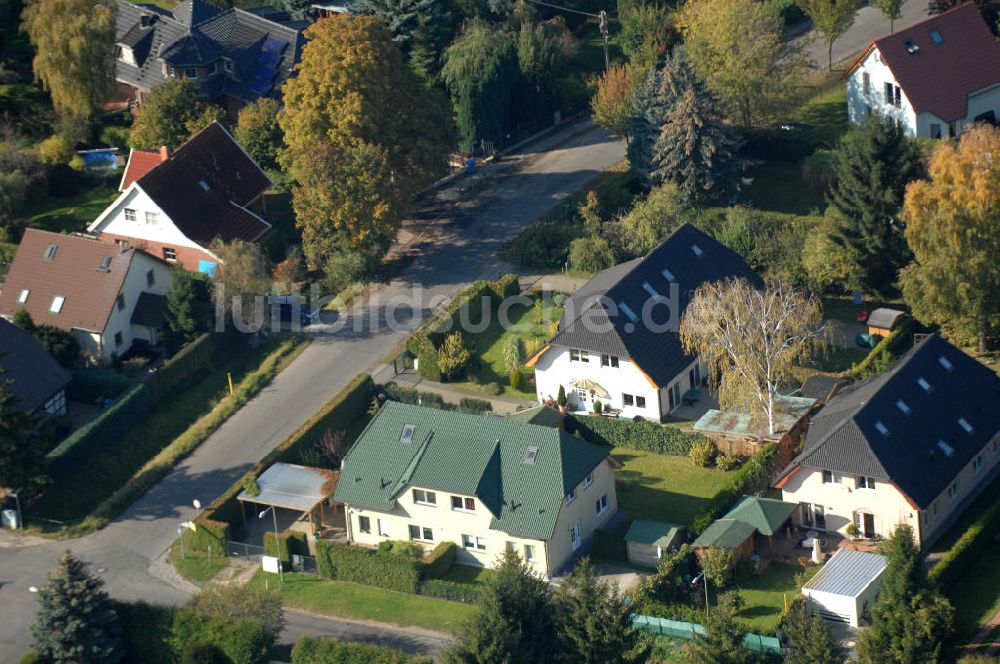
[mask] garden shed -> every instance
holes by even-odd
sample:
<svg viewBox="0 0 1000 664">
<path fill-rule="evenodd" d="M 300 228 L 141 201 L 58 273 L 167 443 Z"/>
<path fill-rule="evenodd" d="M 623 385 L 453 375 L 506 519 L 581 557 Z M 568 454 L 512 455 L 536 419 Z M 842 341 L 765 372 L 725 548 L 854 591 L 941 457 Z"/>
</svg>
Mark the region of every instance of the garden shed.
<svg viewBox="0 0 1000 664">
<path fill-rule="evenodd" d="M 755 540 L 755 534 L 766 539 L 767 554 L 773 551 L 773 536 L 787 529 L 790 517 L 799 508 L 797 504 L 767 498 L 744 496 L 732 510 L 709 526 L 691 545 L 696 549 L 706 549 L 712 546 L 735 551 L 735 559 L 739 560 L 750 556 L 759 548 Z"/>
<path fill-rule="evenodd" d="M 874 310 L 869 317 L 867 323 L 869 334 L 885 337 L 889 335 L 902 321 L 905 317 L 906 313 L 900 310 L 882 307 Z"/>
<path fill-rule="evenodd" d="M 817 574 L 803 586 L 802 592 L 824 620 L 843 623 L 858 627 L 861 619 L 867 615 L 877 599 L 883 573 L 887 564 L 886 556 L 849 549 L 839 549 Z"/>
<path fill-rule="evenodd" d="M 672 523 L 651 520 L 637 519 L 632 522 L 625 536 L 628 560 L 633 564 L 656 568 L 660 559 L 666 551 L 679 545 L 683 527 Z"/>
</svg>

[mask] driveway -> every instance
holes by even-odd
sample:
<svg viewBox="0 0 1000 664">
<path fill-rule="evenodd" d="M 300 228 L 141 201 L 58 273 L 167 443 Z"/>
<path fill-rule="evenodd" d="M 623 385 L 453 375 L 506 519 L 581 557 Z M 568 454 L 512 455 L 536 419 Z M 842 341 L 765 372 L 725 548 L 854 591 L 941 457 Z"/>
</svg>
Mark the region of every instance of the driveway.
<svg viewBox="0 0 1000 664">
<path fill-rule="evenodd" d="M 477 278 L 489 278 L 509 269 L 497 255 L 522 227 L 624 157 L 624 144 L 599 129 L 580 123 L 538 142 L 510 159 L 520 160 L 521 168 L 513 169 L 425 228 L 424 249 L 397 279 L 371 293 L 371 307 L 361 303 L 341 321 L 344 328 L 333 334 L 321 335 L 263 391 L 240 410 L 173 471 L 104 530 L 77 540 L 0 550 L 0 604 L 3 608 L 0 662 L 14 661 L 29 648 L 35 600 L 28 587 L 43 585 L 60 552 L 68 548 L 95 565 L 113 597 L 125 600 L 143 599 L 178 605 L 188 599 L 190 587 L 173 579 L 163 564 L 154 564 L 175 540 L 177 524 L 196 516 L 191 500 L 212 501 L 359 373 L 375 371 L 422 315 L 443 299 Z M 351 623 L 290 614 L 286 637 L 301 633 L 328 634 L 354 640 L 398 644 Z M 402 329 L 390 329 L 383 321 L 394 311 L 407 321 Z M 396 308 L 391 300 L 401 297 L 413 299 Z M 416 651 L 421 641 L 410 641 Z"/>
</svg>

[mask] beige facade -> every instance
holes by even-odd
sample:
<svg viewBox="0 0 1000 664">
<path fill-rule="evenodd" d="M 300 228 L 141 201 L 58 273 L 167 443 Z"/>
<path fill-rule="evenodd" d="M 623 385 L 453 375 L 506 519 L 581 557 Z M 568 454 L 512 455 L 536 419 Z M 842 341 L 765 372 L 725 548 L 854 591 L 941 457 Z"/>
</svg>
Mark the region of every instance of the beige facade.
<svg viewBox="0 0 1000 664">
<path fill-rule="evenodd" d="M 356 543 L 373 547 L 383 540 L 415 540 L 429 550 L 441 542 L 452 541 L 458 546 L 456 563 L 491 568 L 505 549 L 512 548 L 537 572 L 547 577 L 557 573 L 574 551 L 593 536 L 594 530 L 604 525 L 617 510 L 613 472 L 608 462 L 603 460 L 591 473 L 592 481 L 585 480 L 576 487 L 574 498 L 567 497 L 559 507 L 559 514 L 552 537 L 548 540 L 525 538 L 489 527 L 494 516 L 476 496 L 461 495 L 409 485 L 397 496 L 394 509 L 388 512 L 347 506 L 348 535 Z"/>
<path fill-rule="evenodd" d="M 868 478 L 805 467 L 800 467 L 779 484 L 783 501 L 800 503 L 800 508 L 793 517 L 794 523 L 804 527 L 847 535 L 847 527 L 854 522 L 863 537 L 889 537 L 899 523 L 911 525 L 919 545 L 923 546 L 935 540 L 952 520 L 1000 469 L 1000 434 L 997 434 L 962 470 L 926 510 L 920 510 L 896 485 L 880 479 Z"/>
</svg>

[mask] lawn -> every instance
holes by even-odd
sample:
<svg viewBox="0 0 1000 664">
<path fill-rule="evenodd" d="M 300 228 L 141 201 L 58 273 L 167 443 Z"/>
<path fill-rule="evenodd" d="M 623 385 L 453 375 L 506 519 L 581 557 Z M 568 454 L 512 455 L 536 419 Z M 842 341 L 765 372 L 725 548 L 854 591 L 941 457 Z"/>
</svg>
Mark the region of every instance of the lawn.
<svg viewBox="0 0 1000 664">
<path fill-rule="evenodd" d="M 533 369 L 524 368 L 522 377 L 522 389 L 516 390 L 511 387 L 509 374 L 505 366 L 503 355 L 504 344 L 509 337 L 515 336 L 521 340 L 526 358 L 530 358 L 552 335 L 554 326 L 562 316 L 562 307 L 553 302 L 551 297 L 534 296 L 534 306 L 516 304 L 509 309 L 506 321 L 501 321 L 498 316 L 491 317 L 488 327 L 481 332 L 465 335 L 466 345 L 479 356 L 484 366 L 480 384 L 496 383 L 501 386 L 505 395 L 520 399 L 533 400 L 537 397 L 528 378 L 533 376 Z M 472 389 L 482 389 L 481 385 L 468 381 L 456 383 L 456 386 Z"/>
<path fill-rule="evenodd" d="M 182 577 L 195 583 L 201 584 L 211 580 L 229 566 L 229 559 L 219 551 L 214 551 L 210 558 L 206 552 L 198 550 L 192 550 L 189 546 L 182 551 L 179 538 L 172 546 L 170 553 L 170 560 L 177 571 Z"/>
<path fill-rule="evenodd" d="M 816 349 L 811 359 L 803 364 L 807 367 L 825 373 L 839 373 L 851 369 L 854 365 L 859 363 L 867 357 L 869 350 L 863 348 L 853 347 L 849 348 L 831 344 L 825 344 L 820 348 Z"/>
<path fill-rule="evenodd" d="M 26 212 L 27 227 L 56 232 L 67 232 L 83 230 L 101 214 L 114 200 L 119 193 L 114 189 L 109 187 L 98 187 L 70 197 L 47 197 Z"/>
<path fill-rule="evenodd" d="M 857 314 L 861 311 L 871 312 L 880 307 L 890 307 L 898 309 L 909 310 L 901 301 L 891 302 L 866 299 L 862 305 L 855 305 L 851 296 L 829 296 L 821 298 L 824 319 L 841 321 L 847 323 L 858 324 Z"/>
<path fill-rule="evenodd" d="M 826 203 L 822 194 L 812 190 L 803 179 L 801 164 L 779 161 L 766 161 L 748 169 L 746 176 L 752 178 L 752 182 L 741 193 L 741 198 L 756 209 L 800 215 L 819 215 L 825 209 Z"/>
<path fill-rule="evenodd" d="M 106 450 L 95 460 L 82 466 L 72 478 L 51 489 L 29 507 L 28 515 L 58 521 L 74 521 L 83 518 L 105 499 L 129 480 L 138 469 L 170 443 L 200 417 L 212 410 L 215 405 L 227 392 L 227 372 L 231 372 L 234 384 L 239 382 L 246 374 L 256 369 L 264 358 L 282 343 L 282 336 L 274 335 L 254 349 L 247 347 L 198 380 L 191 383 L 182 391 L 160 404 L 144 419 L 123 436 L 108 443 Z"/>
<path fill-rule="evenodd" d="M 634 518 L 653 519 L 688 525 L 694 518 L 723 487 L 734 471 L 727 472 L 712 468 L 697 467 L 687 456 L 672 456 L 623 448 L 614 448 L 611 455 L 624 466 L 616 471 L 618 505 L 620 510 L 627 512 Z"/>
<path fill-rule="evenodd" d="M 348 582 L 324 579 L 309 575 L 286 572 L 281 592 L 285 605 L 324 615 L 409 625 L 450 633 L 459 633 L 464 623 L 478 611 L 478 606 L 417 595 L 397 592 Z M 258 571 L 249 583 L 261 586 L 266 583 L 273 588 L 279 587 L 279 580 L 276 575 Z"/>
<path fill-rule="evenodd" d="M 738 577 L 735 584 L 745 601 L 745 606 L 738 614 L 739 619 L 751 632 L 769 634 L 776 628 L 786 600 L 791 601 L 798 593 L 800 585 L 796 577 L 804 572 L 803 583 L 819 571 L 820 566 L 814 566 L 804 569 L 800 567 L 774 563 L 765 568 L 761 573 Z"/>
<path fill-rule="evenodd" d="M 994 540 L 982 555 L 970 566 L 965 575 L 950 588 L 944 588 L 956 611 L 956 620 L 959 632 L 959 639 L 965 641 L 973 636 L 995 615 L 1000 611 L 1000 542 Z"/>
</svg>

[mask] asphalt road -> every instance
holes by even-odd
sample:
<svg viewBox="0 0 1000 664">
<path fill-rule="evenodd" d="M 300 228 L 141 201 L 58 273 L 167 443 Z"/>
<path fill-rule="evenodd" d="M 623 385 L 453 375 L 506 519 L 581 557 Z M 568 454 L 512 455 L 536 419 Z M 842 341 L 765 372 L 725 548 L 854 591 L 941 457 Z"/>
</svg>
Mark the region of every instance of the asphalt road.
<svg viewBox="0 0 1000 664">
<path fill-rule="evenodd" d="M 0 549 L 0 662 L 14 662 L 29 646 L 35 599 L 27 588 L 43 585 L 60 552 L 68 548 L 94 565 L 114 598 L 176 604 L 184 602 L 194 587 L 170 575 L 171 569 L 160 560 L 176 537 L 177 524 L 195 517 L 192 499 L 207 503 L 220 494 L 359 373 L 374 371 L 411 328 L 440 301 L 475 279 L 492 277 L 507 269 L 497 254 L 524 225 L 624 157 L 624 144 L 596 128 L 576 124 L 534 144 L 531 149 L 511 158 L 521 166 L 507 170 L 436 222 L 419 224 L 410 230 L 421 232 L 422 252 L 392 282 L 372 293 L 372 308 L 360 306 L 343 319 L 344 329 L 320 336 L 262 392 L 239 411 L 173 471 L 104 530 L 74 541 L 47 543 L 30 547 Z M 318 617 L 289 613 L 285 641 L 304 633 L 398 646 L 414 652 L 434 652 L 441 644 L 433 638 Z M 393 330 L 383 322 L 392 312 L 403 324 Z M 401 297 L 413 299 L 399 307 L 392 301 Z"/>
</svg>

